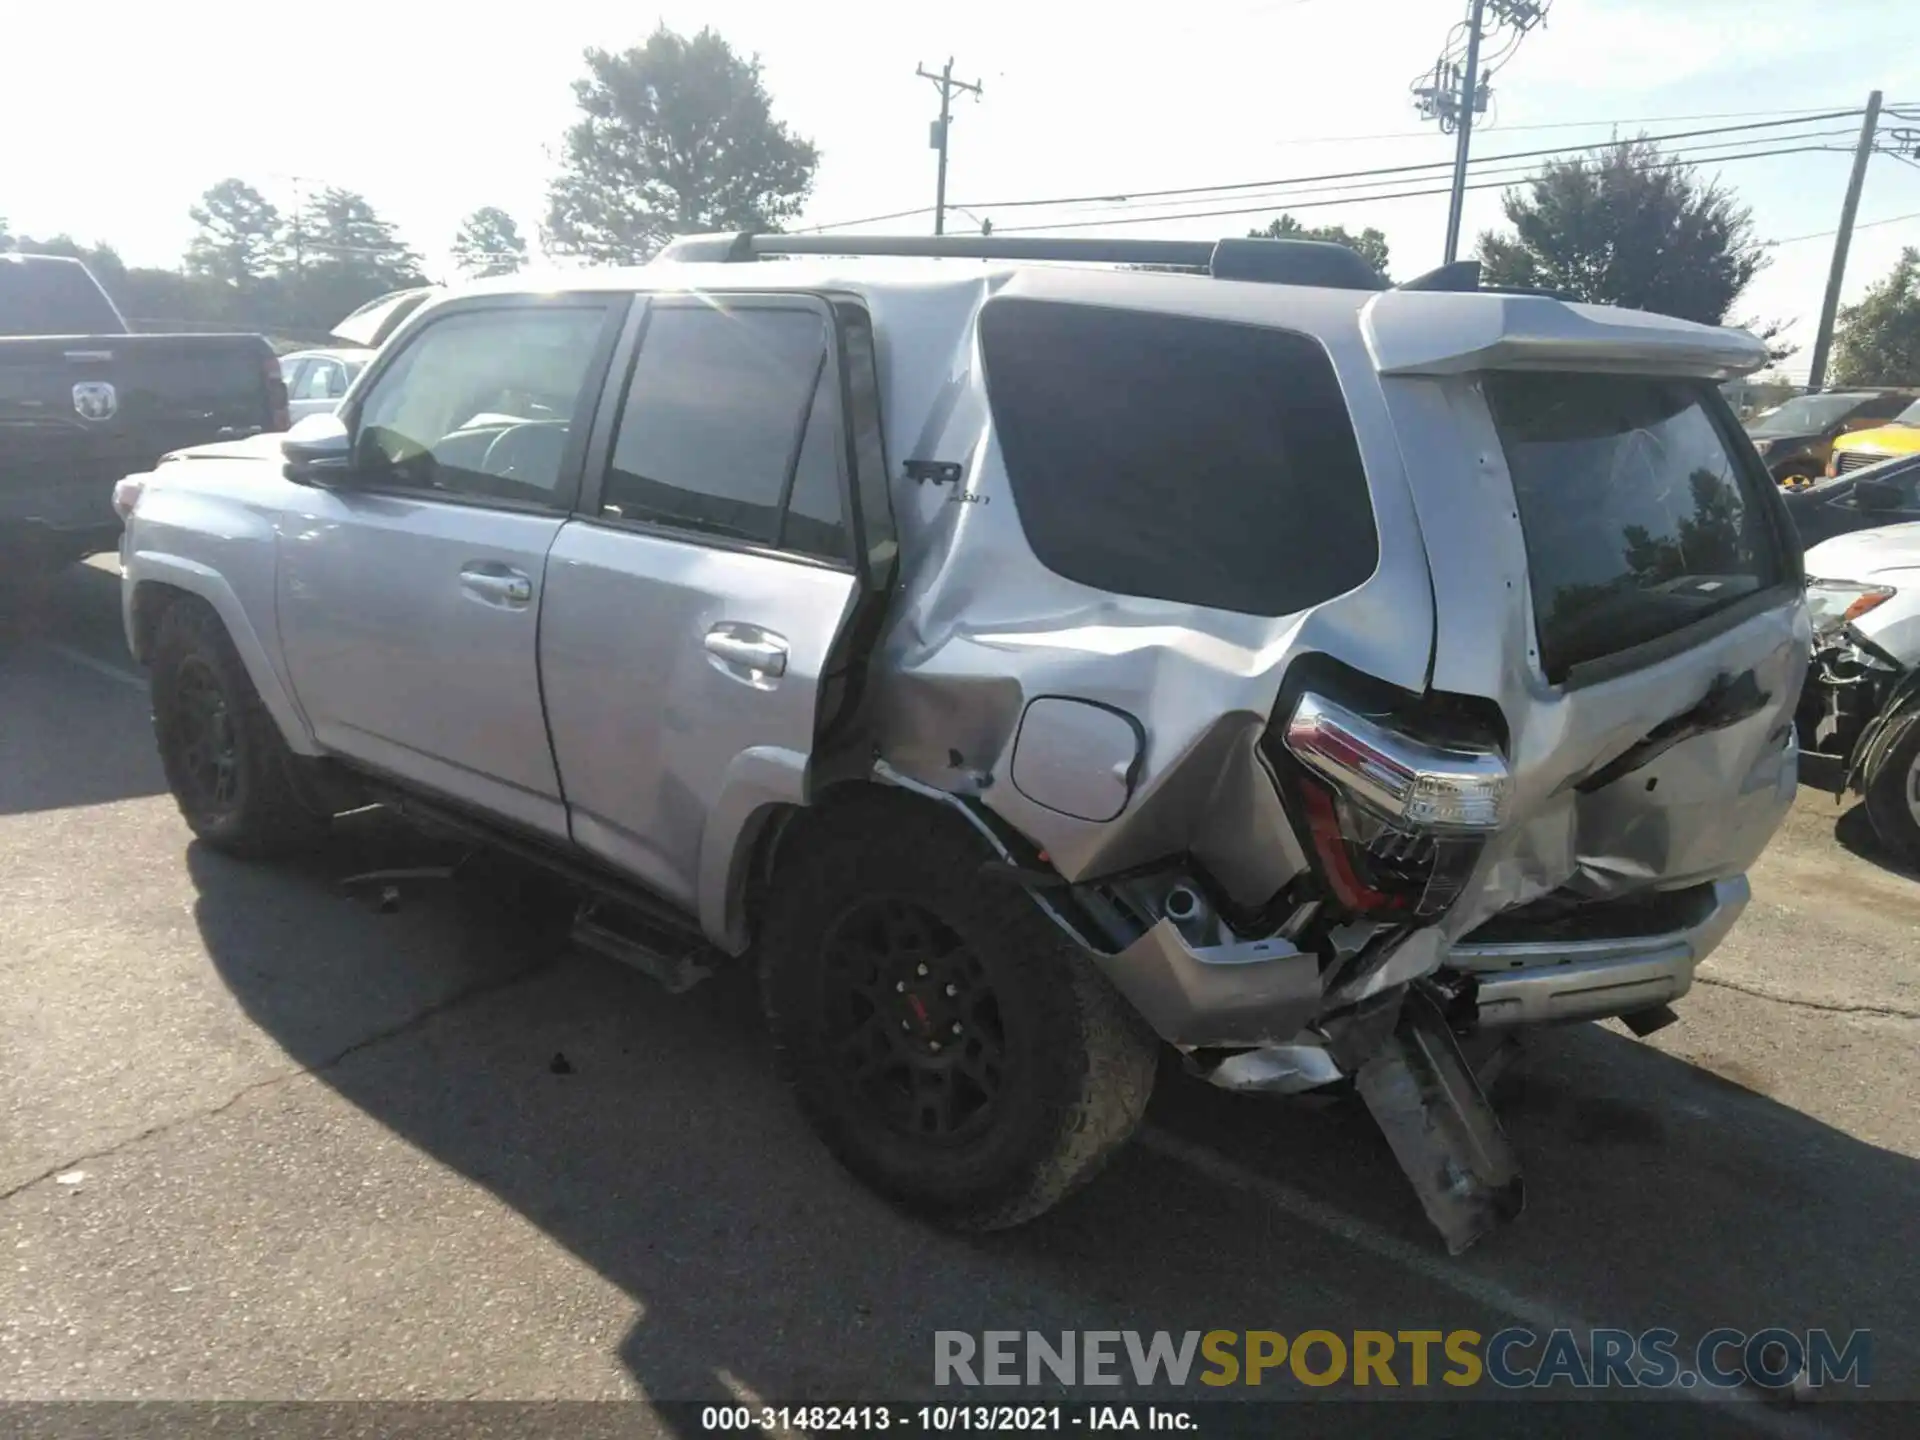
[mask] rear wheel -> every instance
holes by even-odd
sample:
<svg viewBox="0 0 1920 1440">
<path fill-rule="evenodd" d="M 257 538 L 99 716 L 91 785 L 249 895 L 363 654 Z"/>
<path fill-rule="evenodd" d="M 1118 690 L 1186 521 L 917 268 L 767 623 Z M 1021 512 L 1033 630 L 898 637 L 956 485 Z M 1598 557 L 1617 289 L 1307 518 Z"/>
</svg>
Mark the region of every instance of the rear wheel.
<svg viewBox="0 0 1920 1440">
<path fill-rule="evenodd" d="M 325 828 L 327 818 L 305 801 L 294 780 L 294 759 L 260 699 L 222 622 L 207 605 L 185 598 L 169 605 L 157 624 L 151 666 L 154 728 L 163 767 L 180 812 L 196 835 L 217 848 L 251 858 L 289 853 L 313 843 Z"/>
<path fill-rule="evenodd" d="M 1132 1135 L 1150 1095 L 1157 1064 L 1156 1039 L 1089 961 L 1023 892 L 979 881 L 985 850 L 958 819 L 912 797 L 879 792 L 822 816 L 778 871 L 762 931 L 762 994 L 781 1066 L 809 1122 L 848 1170 L 904 1208 L 962 1229 L 993 1229 L 1019 1224 L 1045 1211 L 1083 1183 Z"/>
<path fill-rule="evenodd" d="M 1865 781 L 1865 795 L 1868 815 L 1877 838 L 1907 864 L 1920 869 L 1920 709 L 1910 710 L 1897 722 L 1901 727 L 1900 734 Z"/>
</svg>

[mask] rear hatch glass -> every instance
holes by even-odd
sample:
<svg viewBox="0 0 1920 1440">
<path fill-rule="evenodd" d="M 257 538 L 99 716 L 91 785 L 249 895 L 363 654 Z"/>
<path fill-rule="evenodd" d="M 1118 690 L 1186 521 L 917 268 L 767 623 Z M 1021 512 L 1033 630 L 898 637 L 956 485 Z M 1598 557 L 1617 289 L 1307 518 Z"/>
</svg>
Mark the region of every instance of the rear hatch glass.
<svg viewBox="0 0 1920 1440">
<path fill-rule="evenodd" d="M 1331 361 L 1316 341 L 1296 333 L 1190 317 L 1006 297 L 983 306 L 979 335 L 994 423 L 1021 527 L 1042 565 L 1099 590 L 1267 616 L 1291 615 L 1367 581 L 1379 561 L 1373 511 L 1353 427 Z"/>
<path fill-rule="evenodd" d="M 1788 565 L 1763 486 L 1771 482 L 1736 450 L 1731 417 L 1708 381 L 1594 374 L 1501 372 L 1485 376 L 1485 389 L 1510 470 L 1525 539 L 1542 666 L 1550 682 L 1561 683 L 1581 668 L 1672 634 L 1784 581 Z"/>
</svg>

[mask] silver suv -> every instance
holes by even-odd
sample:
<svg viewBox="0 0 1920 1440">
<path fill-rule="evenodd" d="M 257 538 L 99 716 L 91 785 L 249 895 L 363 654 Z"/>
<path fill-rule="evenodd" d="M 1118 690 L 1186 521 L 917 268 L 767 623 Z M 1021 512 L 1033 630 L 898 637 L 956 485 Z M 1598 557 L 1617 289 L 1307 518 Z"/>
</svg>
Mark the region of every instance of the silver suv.
<svg viewBox="0 0 1920 1440">
<path fill-rule="evenodd" d="M 152 678 L 157 742 L 183 815 L 208 844 L 263 855 L 309 840 L 335 809 L 372 800 L 547 864 L 580 887 L 578 937 L 682 986 L 732 957 L 756 957 L 772 1033 L 803 1112 L 850 1170 L 906 1207 L 963 1227 L 1010 1226 L 1051 1207 L 1128 1138 L 1146 1105 L 1162 1043 L 1222 1087 L 1281 1093 L 1350 1084 L 1373 1111 L 1446 1243 L 1458 1250 L 1520 1207 L 1521 1176 L 1460 1043 L 1510 1027 L 1614 1015 L 1650 1031 L 1746 903 L 1745 872 L 1781 820 L 1797 778 L 1790 719 L 1809 648 L 1799 552 L 1774 486 L 1715 385 L 1766 360 L 1748 334 L 1477 287 L 1471 265 L 1391 290 L 1350 251 L 1304 243 L 738 237 L 681 239 L 648 268 L 486 282 L 421 303 L 331 414 L 279 437 L 186 451 L 121 485 L 126 631 Z"/>
</svg>

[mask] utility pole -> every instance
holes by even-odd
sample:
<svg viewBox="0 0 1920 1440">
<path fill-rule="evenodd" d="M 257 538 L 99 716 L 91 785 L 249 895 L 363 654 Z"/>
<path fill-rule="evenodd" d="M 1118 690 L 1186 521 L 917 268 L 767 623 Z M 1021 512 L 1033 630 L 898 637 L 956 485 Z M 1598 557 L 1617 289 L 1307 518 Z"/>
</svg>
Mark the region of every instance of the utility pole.
<svg viewBox="0 0 1920 1440">
<path fill-rule="evenodd" d="M 1474 116 L 1485 111 L 1489 99 L 1488 80 L 1511 55 L 1527 32 L 1545 19 L 1553 0 L 1470 0 L 1467 20 L 1455 26 L 1430 75 L 1423 72 L 1410 87 L 1422 117 L 1438 121 L 1443 132 L 1456 135 L 1456 147 L 1444 249 L 1445 264 L 1457 260 Z M 1483 42 L 1491 38 L 1504 38 L 1504 42 L 1483 66 Z M 1464 57 L 1458 54 L 1464 33 Z"/>
<path fill-rule="evenodd" d="M 1831 266 L 1809 370 L 1808 389 L 1816 391 L 1823 388 L 1851 239 L 1869 158 L 1873 153 L 1883 93 L 1876 89 L 1869 96 L 1834 244 Z"/>
<path fill-rule="evenodd" d="M 946 187 L 951 97 L 955 91 L 969 92 L 977 98 L 982 94 L 982 84 L 956 81 L 952 78 L 953 60 L 950 56 L 939 75 L 931 73 L 922 64 L 916 67 L 916 74 L 935 83 L 941 94 L 940 116 L 930 130 L 930 147 L 938 151 L 938 159 L 934 232 L 936 236 L 944 234 L 944 219 L 946 207 Z"/>
<path fill-rule="evenodd" d="M 304 191 L 305 177 L 291 176 L 294 194 L 293 221 L 292 234 L 296 280 L 304 276 L 304 219 L 305 197 Z"/>
<path fill-rule="evenodd" d="M 1466 56 L 1457 109 L 1456 150 L 1444 249 L 1443 264 L 1453 264 L 1457 257 L 1473 119 L 1477 103 L 1479 83 L 1478 70 L 1485 0 L 1472 0 Z"/>
</svg>

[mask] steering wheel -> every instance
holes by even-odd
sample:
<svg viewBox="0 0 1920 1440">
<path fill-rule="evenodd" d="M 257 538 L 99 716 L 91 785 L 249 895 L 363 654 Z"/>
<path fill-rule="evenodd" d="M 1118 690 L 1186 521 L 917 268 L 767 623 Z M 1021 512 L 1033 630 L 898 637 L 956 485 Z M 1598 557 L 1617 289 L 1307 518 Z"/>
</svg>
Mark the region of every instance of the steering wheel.
<svg viewBox="0 0 1920 1440">
<path fill-rule="evenodd" d="M 565 443 L 565 427 L 554 423 L 530 422 L 512 426 L 504 430 L 490 442 L 483 455 L 480 468 L 483 473 L 532 485 L 550 485 L 550 479 L 542 482 L 542 471 L 549 476 L 557 472 L 560 453 Z"/>
</svg>

